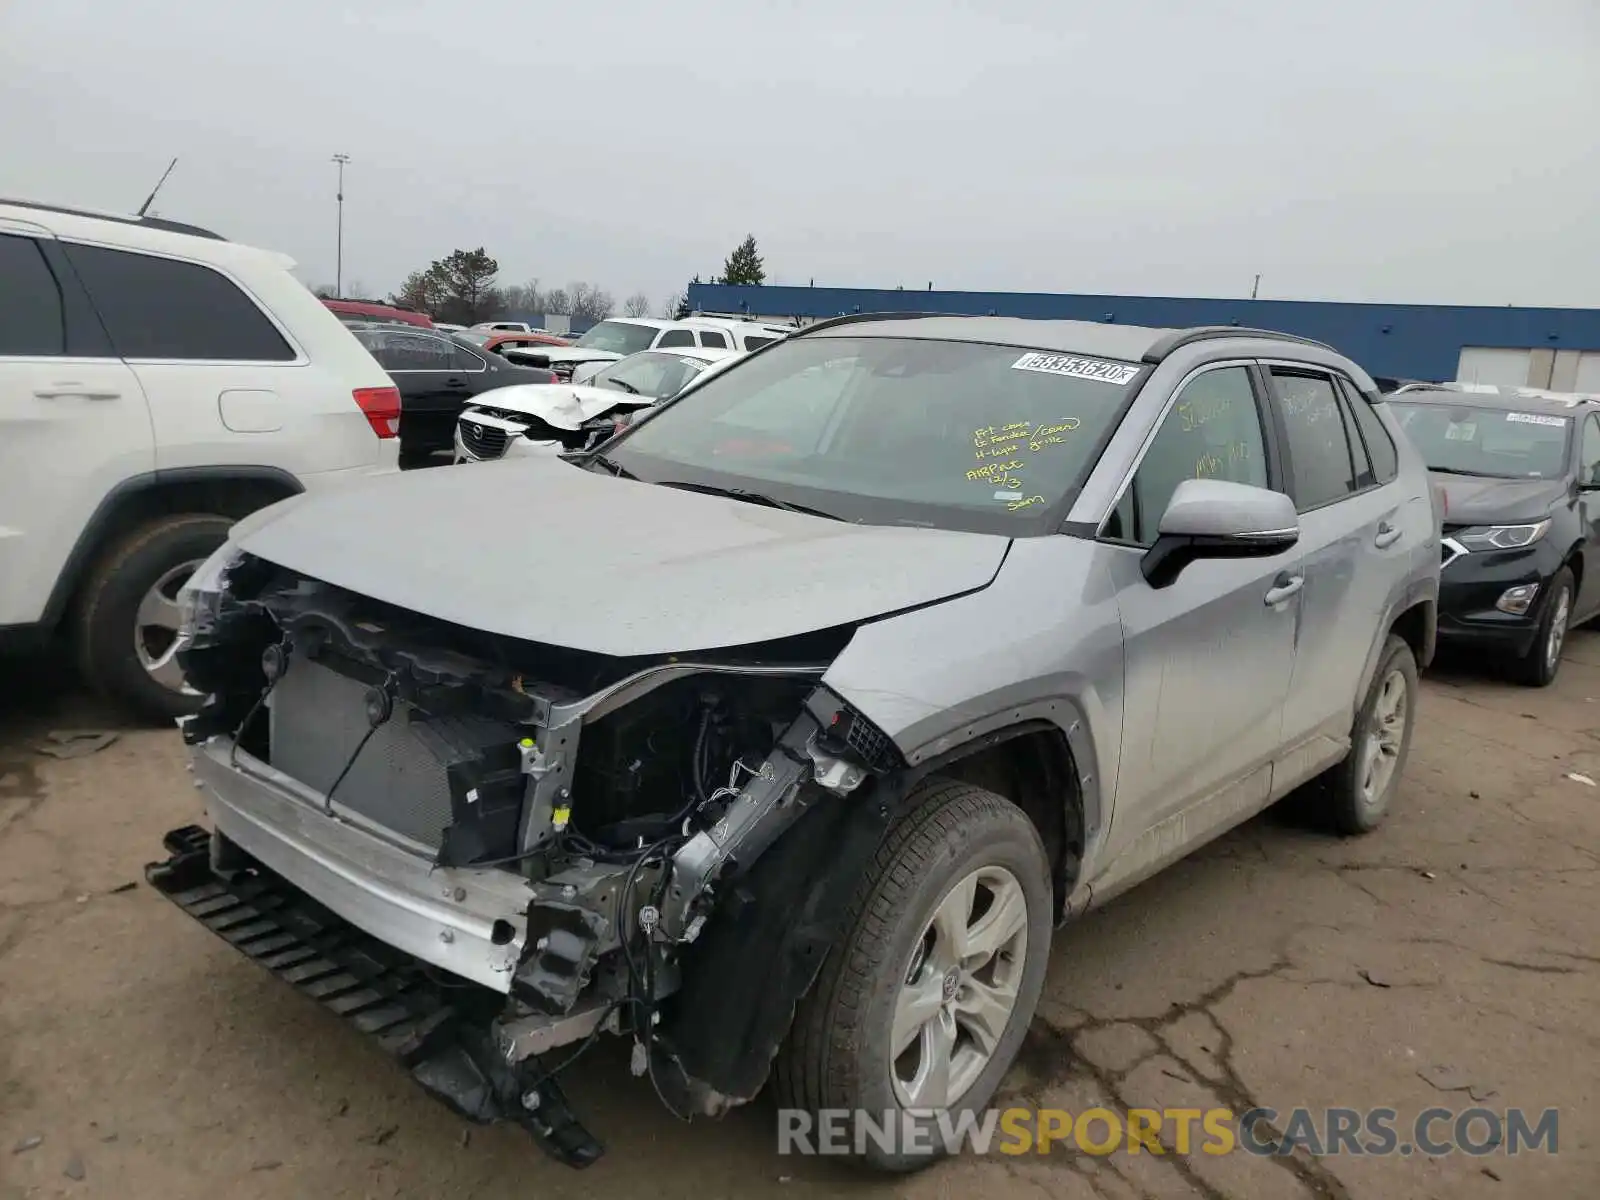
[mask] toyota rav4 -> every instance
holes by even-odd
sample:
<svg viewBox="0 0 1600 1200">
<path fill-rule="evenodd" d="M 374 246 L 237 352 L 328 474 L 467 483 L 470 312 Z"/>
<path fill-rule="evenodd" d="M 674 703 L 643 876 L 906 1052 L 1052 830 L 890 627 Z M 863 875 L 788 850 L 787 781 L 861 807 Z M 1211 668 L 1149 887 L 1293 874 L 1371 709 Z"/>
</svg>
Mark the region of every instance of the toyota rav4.
<svg viewBox="0 0 1600 1200">
<path fill-rule="evenodd" d="M 1322 345 L 1238 328 L 1179 331 L 988 318 L 846 316 L 761 349 L 581 456 L 432 472 L 283 504 L 245 520 L 185 588 L 183 665 L 207 703 L 182 726 L 211 825 L 174 830 L 147 878 L 185 912 L 394 1052 L 424 1087 L 474 1120 L 515 1119 L 565 1162 L 591 1163 L 601 1148 L 563 1099 L 560 1078 L 599 1036 L 629 1038 L 634 1068 L 680 1116 L 720 1112 L 771 1085 L 787 1107 L 864 1109 L 926 1123 L 987 1105 L 1018 1050 L 1043 988 L 1051 931 L 1301 787 L 1340 834 L 1371 831 L 1394 803 L 1411 741 L 1419 669 L 1435 644 L 1440 520 L 1425 470 L 1360 368 Z M 867 1145 L 874 1166 L 908 1170 L 927 1156 Z"/>
</svg>

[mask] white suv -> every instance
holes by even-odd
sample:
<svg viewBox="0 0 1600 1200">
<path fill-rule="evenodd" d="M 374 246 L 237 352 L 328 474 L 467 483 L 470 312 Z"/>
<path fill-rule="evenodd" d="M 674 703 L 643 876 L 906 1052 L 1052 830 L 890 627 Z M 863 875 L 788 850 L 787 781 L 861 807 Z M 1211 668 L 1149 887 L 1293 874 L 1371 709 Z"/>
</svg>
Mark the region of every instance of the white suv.
<svg viewBox="0 0 1600 1200">
<path fill-rule="evenodd" d="M 400 402 L 390 379 L 338 319 L 290 274 L 285 256 L 232 243 L 193 226 L 0 200 L 0 646 L 38 644 L 59 631 L 69 635 L 88 681 L 148 716 L 176 716 L 199 705 L 175 662 L 179 586 L 225 538 L 234 519 L 307 489 L 396 467 Z"/>
</svg>

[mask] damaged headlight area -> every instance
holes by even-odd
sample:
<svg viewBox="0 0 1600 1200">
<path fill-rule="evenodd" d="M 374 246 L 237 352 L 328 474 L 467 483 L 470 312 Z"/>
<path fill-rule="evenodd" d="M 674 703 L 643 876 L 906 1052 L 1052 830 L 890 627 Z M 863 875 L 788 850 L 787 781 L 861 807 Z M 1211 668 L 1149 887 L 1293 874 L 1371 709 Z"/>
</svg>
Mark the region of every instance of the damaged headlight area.
<svg viewBox="0 0 1600 1200">
<path fill-rule="evenodd" d="M 180 589 L 177 596 L 179 612 L 179 637 L 190 639 L 202 628 L 209 629 L 217 618 L 228 572 L 241 561 L 243 554 L 232 541 L 227 541 L 197 568 Z"/>
<path fill-rule="evenodd" d="M 212 558 L 192 580 L 182 664 L 208 702 L 182 726 L 214 828 L 175 830 L 150 882 L 242 950 L 390 1046 L 428 1089 L 474 1120 L 516 1119 L 564 1161 L 583 1166 L 600 1148 L 566 1108 L 556 1077 L 603 1032 L 631 1038 L 634 1066 L 679 1116 L 720 1111 L 756 1095 L 798 1000 L 814 977 L 856 877 L 886 823 L 900 762 L 893 744 L 819 682 L 853 630 L 834 629 L 734 652 L 631 661 L 491 635 L 420 616 L 233 552 Z"/>
</svg>

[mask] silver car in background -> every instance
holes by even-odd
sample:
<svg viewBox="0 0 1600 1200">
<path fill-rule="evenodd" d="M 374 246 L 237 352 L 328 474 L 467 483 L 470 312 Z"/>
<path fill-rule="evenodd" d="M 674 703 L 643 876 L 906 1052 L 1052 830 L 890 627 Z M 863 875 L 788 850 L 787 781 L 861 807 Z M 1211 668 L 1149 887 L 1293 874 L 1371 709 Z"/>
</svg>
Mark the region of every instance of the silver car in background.
<svg viewBox="0 0 1600 1200">
<path fill-rule="evenodd" d="M 792 334 L 652 409 L 589 455 L 419 474 L 279 506 L 242 523 L 185 590 L 184 667 L 207 703 L 183 728 L 212 827 L 174 829 L 148 879 L 183 910 L 386 1045 L 428 1090 L 475 1120 L 513 1119 L 562 1160 L 583 1166 L 601 1151 L 566 1103 L 558 1078 L 599 1035 L 631 1039 L 634 1067 L 678 1115 L 721 1113 L 771 1085 L 783 1107 L 894 1113 L 915 1126 L 988 1105 L 1030 1025 L 1045 977 L 1052 931 L 1299 788 L 1339 834 L 1371 831 L 1394 803 L 1412 737 L 1419 670 L 1434 652 L 1441 519 L 1424 470 L 1362 369 L 1325 346 L 1237 327 L 1180 331 L 990 318 L 845 317 Z M 922 1166 L 939 1138 L 863 1150 L 888 1170 Z"/>
</svg>

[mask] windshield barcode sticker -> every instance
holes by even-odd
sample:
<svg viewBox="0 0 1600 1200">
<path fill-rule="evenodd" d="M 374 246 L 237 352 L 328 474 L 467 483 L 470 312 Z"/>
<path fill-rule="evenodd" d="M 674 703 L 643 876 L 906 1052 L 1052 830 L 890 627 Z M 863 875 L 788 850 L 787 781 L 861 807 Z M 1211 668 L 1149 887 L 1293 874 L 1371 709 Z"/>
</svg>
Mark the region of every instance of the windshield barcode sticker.
<svg viewBox="0 0 1600 1200">
<path fill-rule="evenodd" d="M 1566 418 L 1546 415 L 1518 412 L 1511 412 L 1506 414 L 1506 421 L 1531 424 L 1546 426 L 1559 427 L 1566 425 Z"/>
<path fill-rule="evenodd" d="M 1125 385 L 1137 375 L 1140 369 L 1136 366 L 1069 355 L 1031 352 L 1023 355 L 1012 364 L 1012 369 L 1033 371 L 1104 382 L 1120 386 Z"/>
</svg>

